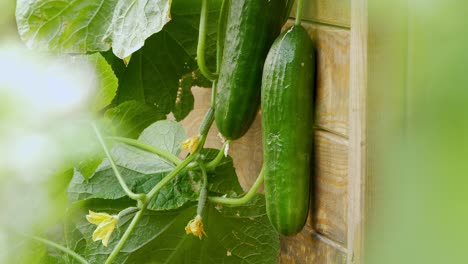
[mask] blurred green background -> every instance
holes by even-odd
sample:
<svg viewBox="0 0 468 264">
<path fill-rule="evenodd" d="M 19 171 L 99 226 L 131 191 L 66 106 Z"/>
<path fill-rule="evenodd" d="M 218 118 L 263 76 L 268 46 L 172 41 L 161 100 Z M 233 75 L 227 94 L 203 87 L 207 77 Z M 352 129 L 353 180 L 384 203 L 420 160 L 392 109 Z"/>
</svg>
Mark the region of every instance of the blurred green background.
<svg viewBox="0 0 468 264">
<path fill-rule="evenodd" d="M 7 38 L 13 38 L 17 35 L 16 32 L 16 27 L 14 15 L 15 1 L 13 0 L 0 0 L 0 9 L 2 13 L 0 17 L 0 41 L 4 41 Z"/>
<path fill-rule="evenodd" d="M 463 1 L 414 0 L 406 1 L 369 0 L 369 45 L 368 138 L 368 157 L 371 162 L 368 166 L 368 222 L 366 247 L 367 263 L 400 263 L 468 263 L 467 249 L 468 197 L 468 55 L 466 47 L 468 37 L 467 2 Z"/>
</svg>

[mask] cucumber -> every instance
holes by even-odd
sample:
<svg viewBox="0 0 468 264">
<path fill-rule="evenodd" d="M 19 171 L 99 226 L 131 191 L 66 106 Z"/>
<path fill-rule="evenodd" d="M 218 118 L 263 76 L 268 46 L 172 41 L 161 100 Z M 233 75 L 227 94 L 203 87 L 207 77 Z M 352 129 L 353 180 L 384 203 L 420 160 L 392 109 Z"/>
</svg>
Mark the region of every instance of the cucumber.
<svg viewBox="0 0 468 264">
<path fill-rule="evenodd" d="M 309 206 L 309 185 L 311 174 L 311 159 L 313 139 L 313 96 L 315 65 L 315 56 L 312 42 L 304 27 L 296 25 L 283 32 L 272 45 L 266 60 L 263 72 L 261 101 L 262 113 L 262 126 L 265 179 L 265 190 L 267 213 L 271 223 L 281 235 L 292 235 L 302 230 L 306 220 Z"/>
<path fill-rule="evenodd" d="M 225 138 L 233 140 L 241 137 L 245 134 L 252 123 L 259 108 L 262 72 L 265 59 L 271 45 L 280 32 L 281 27 L 284 21 L 284 14 L 288 0 L 230 0 L 224 43 L 224 48 L 217 86 L 215 120 L 219 131 Z"/>
</svg>

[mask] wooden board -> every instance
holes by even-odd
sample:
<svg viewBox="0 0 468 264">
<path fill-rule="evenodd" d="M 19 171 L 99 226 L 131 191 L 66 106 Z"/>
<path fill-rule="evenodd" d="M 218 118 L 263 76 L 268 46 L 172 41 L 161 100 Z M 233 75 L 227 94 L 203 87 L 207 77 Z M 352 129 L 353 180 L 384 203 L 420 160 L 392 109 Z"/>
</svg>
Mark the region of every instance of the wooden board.
<svg viewBox="0 0 468 264">
<path fill-rule="evenodd" d="M 312 227 L 318 232 L 335 241 L 345 246 L 347 243 L 347 232 L 348 188 L 348 144 L 347 140 L 333 134 L 322 131 L 316 131 L 315 138 L 315 186 L 312 191 L 313 199 L 313 203 L 308 223 Z"/>
<path fill-rule="evenodd" d="M 343 27 L 350 28 L 350 18 L 351 0 L 311 0 L 307 1 L 304 1 L 303 12 L 303 19 L 307 21 L 323 23 Z M 291 12 L 291 17 L 295 17 L 296 11 L 296 3 Z"/>
<path fill-rule="evenodd" d="M 347 254 L 346 249 L 324 237 L 315 233 L 310 228 L 304 228 L 300 233 L 295 236 L 289 237 L 281 237 L 281 251 L 278 258 L 278 263 L 283 264 L 346 264 Z"/>
<path fill-rule="evenodd" d="M 316 125 L 322 129 L 347 137 L 349 124 L 349 86 L 350 56 L 349 52 L 350 48 L 350 30 L 307 23 L 302 23 L 310 35 L 316 46 L 317 52 L 316 91 Z M 289 21 L 285 27 L 292 25 L 294 21 Z"/>
<path fill-rule="evenodd" d="M 366 173 L 367 159 L 366 154 L 367 150 L 367 137 L 366 133 L 367 129 L 366 116 L 367 109 L 368 61 L 368 30 L 369 26 L 368 21 L 368 0 L 353 0 L 351 26 L 352 24 L 350 52 L 351 68 L 349 104 L 350 108 L 349 149 L 349 185 L 348 189 L 349 195 L 348 220 L 348 264 L 364 262 L 365 199 Z"/>
</svg>

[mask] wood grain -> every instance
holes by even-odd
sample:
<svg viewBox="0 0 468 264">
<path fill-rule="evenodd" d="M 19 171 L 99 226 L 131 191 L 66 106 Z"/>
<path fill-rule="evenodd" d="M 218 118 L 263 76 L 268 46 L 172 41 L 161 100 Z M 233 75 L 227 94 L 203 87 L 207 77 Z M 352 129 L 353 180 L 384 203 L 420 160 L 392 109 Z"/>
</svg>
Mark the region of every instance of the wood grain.
<svg viewBox="0 0 468 264">
<path fill-rule="evenodd" d="M 349 104 L 350 121 L 349 144 L 349 185 L 348 189 L 349 195 L 348 220 L 348 264 L 364 262 L 364 249 L 365 203 L 366 167 L 366 151 L 367 145 L 366 132 L 366 110 L 368 71 L 368 0 L 352 0 L 351 36 L 350 55 L 351 64 Z"/>
<path fill-rule="evenodd" d="M 244 190 L 248 190 L 256 179 L 261 169 L 263 160 L 262 156 L 261 125 L 260 113 L 258 114 L 256 119 L 250 129 L 242 138 L 231 143 L 229 150 L 229 154 L 233 159 L 235 168 L 239 178 L 239 181 Z M 187 131 L 187 135 L 190 136 L 197 135 L 199 127 L 210 104 L 211 89 L 205 88 L 193 87 L 192 92 L 195 98 L 194 109 L 181 123 Z M 222 147 L 222 139 L 215 124 L 214 124 L 209 132 L 205 146 L 209 148 L 216 148 L 218 149 Z"/>
<path fill-rule="evenodd" d="M 313 22 L 317 22 L 343 27 L 350 27 L 350 14 L 351 0 L 311 0 L 309 1 L 304 1 L 303 12 L 303 19 L 309 21 Z M 295 18 L 296 10 L 296 4 L 291 11 L 291 16 Z"/>
<path fill-rule="evenodd" d="M 349 99 L 350 43 L 350 31 L 346 29 L 342 29 L 314 24 L 304 23 L 302 25 L 305 27 L 315 44 L 317 52 L 316 91 L 315 107 L 316 115 L 316 125 L 323 129 L 346 137 L 348 136 L 349 116 Z M 292 25 L 294 21 L 289 21 L 285 27 Z"/>
<path fill-rule="evenodd" d="M 313 202 L 308 224 L 318 232 L 333 240 L 338 242 L 343 245 L 347 244 L 348 181 L 348 144 L 347 140 L 333 134 L 322 131 L 316 131 L 315 136 L 315 181 L 315 185 L 312 191 Z"/>
<path fill-rule="evenodd" d="M 278 258 L 278 263 L 283 264 L 345 264 L 347 256 L 346 249 L 345 249 L 320 235 L 315 233 L 309 228 L 304 228 L 300 233 L 295 236 L 289 237 L 281 237 L 281 251 Z"/>
</svg>

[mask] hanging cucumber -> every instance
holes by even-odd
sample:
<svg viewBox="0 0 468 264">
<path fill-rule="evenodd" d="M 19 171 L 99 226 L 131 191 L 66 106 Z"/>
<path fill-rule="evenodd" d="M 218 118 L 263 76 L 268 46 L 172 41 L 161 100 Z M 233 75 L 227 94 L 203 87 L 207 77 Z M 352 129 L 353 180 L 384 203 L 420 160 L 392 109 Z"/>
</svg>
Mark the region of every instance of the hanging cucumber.
<svg viewBox="0 0 468 264">
<path fill-rule="evenodd" d="M 311 39 L 306 31 L 300 24 L 300 18 L 298 23 L 285 31 L 277 38 L 268 54 L 263 72 L 261 104 L 262 108 L 262 123 L 265 182 L 265 191 L 268 217 L 278 232 L 284 235 L 293 235 L 302 229 L 306 221 L 309 205 L 309 184 L 311 173 L 310 165 L 313 139 L 313 91 L 315 66 L 314 51 Z"/>
<path fill-rule="evenodd" d="M 284 20 L 288 0 L 228 0 L 230 5 L 225 34 L 224 49 L 218 82 L 216 102 L 215 121 L 220 132 L 227 139 L 237 139 L 244 135 L 253 121 L 259 108 L 260 100 L 261 78 L 264 62 L 270 46 L 279 33 Z"/>
</svg>

